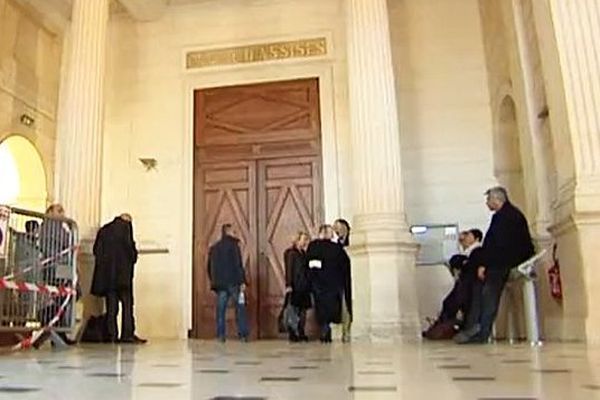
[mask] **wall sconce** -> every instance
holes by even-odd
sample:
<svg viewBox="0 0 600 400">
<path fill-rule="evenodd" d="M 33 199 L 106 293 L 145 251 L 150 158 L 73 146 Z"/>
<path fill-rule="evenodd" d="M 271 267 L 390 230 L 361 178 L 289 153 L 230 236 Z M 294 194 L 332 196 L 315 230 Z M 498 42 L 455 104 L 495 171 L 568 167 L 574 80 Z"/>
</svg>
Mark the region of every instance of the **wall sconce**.
<svg viewBox="0 0 600 400">
<path fill-rule="evenodd" d="M 155 170 L 157 166 L 157 160 L 153 158 L 139 158 L 139 160 L 146 169 L 146 171 Z"/>
<path fill-rule="evenodd" d="M 24 125 L 28 127 L 32 127 L 35 123 L 35 119 L 32 117 L 26 114 L 22 114 L 20 118 L 20 122 Z"/>
</svg>

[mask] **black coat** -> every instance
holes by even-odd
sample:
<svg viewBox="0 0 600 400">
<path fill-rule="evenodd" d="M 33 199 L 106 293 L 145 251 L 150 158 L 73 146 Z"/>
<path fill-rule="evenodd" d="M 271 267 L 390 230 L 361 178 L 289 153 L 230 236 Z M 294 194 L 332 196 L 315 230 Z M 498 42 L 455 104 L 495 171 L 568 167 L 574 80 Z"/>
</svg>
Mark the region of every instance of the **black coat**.
<svg viewBox="0 0 600 400">
<path fill-rule="evenodd" d="M 506 274 L 513 268 L 534 255 L 534 248 L 526 219 L 522 212 L 508 201 L 504 206 L 493 215 L 490 226 L 485 236 L 483 247 L 486 268 L 491 272 Z"/>
<path fill-rule="evenodd" d="M 238 239 L 231 236 L 225 235 L 209 249 L 207 268 L 212 290 L 218 291 L 226 290 L 232 287 L 239 286 L 245 282 L 245 275 L 240 247 Z"/>
<path fill-rule="evenodd" d="M 352 296 L 352 284 L 351 265 L 351 261 L 346 251 L 342 248 L 341 273 L 340 282 L 343 284 L 342 288 L 344 296 L 345 303 L 349 314 L 352 318 L 353 311 Z"/>
<path fill-rule="evenodd" d="M 132 224 L 119 218 L 115 218 L 113 221 L 103 226 L 97 234 L 93 249 L 95 260 L 95 266 L 92 284 L 91 293 L 97 296 L 105 296 L 109 293 L 119 290 L 132 290 L 134 271 L 134 266 L 138 258 L 138 254 L 133 236 L 133 231 Z"/>
<path fill-rule="evenodd" d="M 341 322 L 341 315 L 342 297 L 344 290 L 345 283 L 343 279 L 344 275 L 342 272 L 345 267 L 345 252 L 340 245 L 329 240 L 316 240 L 310 243 L 307 252 L 307 259 L 309 263 L 312 290 L 315 300 L 315 307 L 317 320 L 320 324 Z M 320 261 L 320 268 L 310 266 L 312 261 Z"/>
<path fill-rule="evenodd" d="M 292 288 L 291 299 L 291 304 L 296 307 L 303 309 L 307 309 L 312 306 L 310 280 L 308 265 L 305 252 L 293 247 L 291 247 L 284 252 L 285 273 L 286 279 L 286 286 Z"/>
<path fill-rule="evenodd" d="M 455 255 L 450 259 L 451 268 L 459 271 L 458 277 L 451 291 L 444 300 L 442 310 L 440 316 L 440 321 L 444 322 L 449 321 L 456 321 L 458 311 L 462 311 L 466 317 L 468 314 L 472 303 L 473 293 L 473 287 L 477 282 L 477 271 L 480 266 L 484 266 L 484 253 L 482 248 L 479 247 L 472 250 L 469 256 L 463 255 Z"/>
<path fill-rule="evenodd" d="M 482 247 L 474 248 L 466 259 L 460 272 L 460 279 L 466 280 L 471 282 L 477 279 L 477 271 L 480 266 L 485 266 L 485 255 L 484 251 Z"/>
</svg>

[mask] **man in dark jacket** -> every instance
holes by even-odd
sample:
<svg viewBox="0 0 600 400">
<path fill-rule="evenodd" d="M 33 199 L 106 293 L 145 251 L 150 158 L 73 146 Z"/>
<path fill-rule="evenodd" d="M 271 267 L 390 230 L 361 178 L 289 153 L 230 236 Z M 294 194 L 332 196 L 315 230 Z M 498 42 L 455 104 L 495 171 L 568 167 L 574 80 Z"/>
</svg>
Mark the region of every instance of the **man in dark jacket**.
<svg viewBox="0 0 600 400">
<path fill-rule="evenodd" d="M 330 225 L 322 225 L 319 231 L 319 239 L 312 241 L 307 250 L 307 258 L 310 271 L 311 283 L 315 304 L 316 318 L 321 330 L 320 335 L 321 343 L 331 343 L 331 323 L 339 324 L 342 320 L 342 303 L 344 282 L 342 281 L 345 258 L 345 252 L 342 246 L 332 240 L 334 231 Z"/>
<path fill-rule="evenodd" d="M 459 342 L 478 343 L 486 343 L 489 339 L 498 308 L 501 296 L 511 270 L 534 255 L 534 248 L 527 221 L 523 213 L 510 202 L 506 190 L 501 187 L 495 187 L 486 192 L 488 209 L 494 212 L 490 225 L 485 237 L 483 247 L 483 264 L 477 268 L 477 277 L 483 284 L 480 297 L 481 307 L 479 318 L 479 332 L 468 332 L 473 334 L 469 339 Z"/>
<path fill-rule="evenodd" d="M 98 232 L 94 245 L 95 266 L 91 294 L 105 298 L 107 314 L 106 318 L 109 341 L 114 343 L 118 341 L 117 315 L 119 310 L 119 301 L 122 308 L 122 321 L 120 342 L 125 343 L 142 344 L 147 342 L 135 335 L 135 324 L 133 312 L 133 288 L 134 266 L 137 261 L 138 255 L 133 235 L 132 220 L 130 214 L 123 214 L 104 226 Z"/>
<path fill-rule="evenodd" d="M 474 286 L 479 285 L 479 293 L 481 289 L 477 279 L 477 268 L 483 264 L 483 251 L 481 247 L 483 237 L 483 233 L 478 229 L 471 229 L 460 233 L 460 245 L 463 253 L 452 256 L 449 262 L 452 275 L 455 276 L 456 281 L 451 291 L 444 299 L 442 305 L 442 310 L 438 318 L 422 335 L 426 338 L 435 340 L 442 339 L 446 340 L 452 338 L 456 332 L 456 327 L 466 328 L 469 324 L 469 316 L 473 303 L 472 299 L 473 293 L 477 292 Z M 459 319 L 459 311 L 463 316 Z M 478 317 L 480 312 L 476 311 Z"/>
<path fill-rule="evenodd" d="M 221 231 L 222 235 L 220 240 L 211 246 L 208 256 L 208 272 L 212 290 L 217 294 L 217 307 L 216 311 L 217 329 L 217 337 L 221 342 L 225 342 L 226 338 L 226 312 L 228 303 L 232 298 L 236 306 L 236 321 L 240 340 L 244 342 L 248 340 L 249 336 L 249 328 L 247 322 L 245 306 L 245 274 L 239 241 L 233 234 L 233 229 L 231 224 L 224 224 Z"/>
</svg>

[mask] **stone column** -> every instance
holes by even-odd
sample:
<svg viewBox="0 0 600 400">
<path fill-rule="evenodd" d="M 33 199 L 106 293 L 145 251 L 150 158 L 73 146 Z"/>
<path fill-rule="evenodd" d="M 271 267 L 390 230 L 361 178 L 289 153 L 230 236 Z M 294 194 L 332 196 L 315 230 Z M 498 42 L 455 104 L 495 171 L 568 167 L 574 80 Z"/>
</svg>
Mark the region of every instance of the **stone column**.
<svg viewBox="0 0 600 400">
<path fill-rule="evenodd" d="M 57 201 L 64 205 L 67 215 L 78 222 L 82 241 L 80 267 L 80 278 L 84 294 L 89 290 L 93 261 L 90 256 L 91 244 L 100 222 L 101 169 L 105 62 L 106 46 L 109 11 L 109 0 L 74 0 L 69 37 L 70 46 L 66 49 L 65 54 L 59 116 L 57 155 Z"/>
<path fill-rule="evenodd" d="M 399 127 L 390 39 L 387 4 L 385 0 L 348 0 L 347 13 L 348 59 L 351 126 L 355 204 L 353 244 L 353 265 L 355 296 L 355 322 L 357 334 L 367 335 L 373 338 L 391 338 L 395 336 L 418 336 L 418 312 L 415 283 L 415 260 L 416 248 L 409 234 L 404 212 Z"/>
<path fill-rule="evenodd" d="M 557 237 L 559 254 L 562 265 L 564 299 L 560 337 L 566 339 L 582 339 L 587 338 L 588 342 L 600 342 L 600 308 L 596 307 L 600 299 L 600 271 L 596 266 L 600 251 L 597 244 L 597 238 L 600 234 L 600 56 L 600 0 L 579 0 L 575 1 L 549 0 L 550 13 L 553 26 L 562 81 L 562 93 L 566 118 L 566 124 L 570 137 L 575 167 L 572 185 L 562 188 L 560 193 L 558 223 L 552 227 L 553 234 Z M 563 156 L 557 151 L 557 157 Z M 549 113 L 557 112 L 551 109 Z"/>
</svg>

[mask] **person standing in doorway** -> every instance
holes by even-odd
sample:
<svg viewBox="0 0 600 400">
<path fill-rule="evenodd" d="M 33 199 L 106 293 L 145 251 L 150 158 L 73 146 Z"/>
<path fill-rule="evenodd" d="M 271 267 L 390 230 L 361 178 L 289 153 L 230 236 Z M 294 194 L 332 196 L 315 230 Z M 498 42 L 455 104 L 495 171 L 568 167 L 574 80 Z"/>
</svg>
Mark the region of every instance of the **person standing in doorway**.
<svg viewBox="0 0 600 400">
<path fill-rule="evenodd" d="M 226 316 L 227 306 L 230 300 L 234 301 L 236 309 L 236 320 L 239 338 L 243 342 L 247 342 L 249 338 L 249 329 L 247 321 L 245 305 L 245 274 L 239 240 L 234 235 L 232 224 L 224 224 L 221 229 L 221 239 L 210 247 L 208 258 L 208 272 L 212 290 L 217 294 L 216 320 L 218 341 L 226 342 Z"/>
<path fill-rule="evenodd" d="M 352 286 L 351 261 L 345 249 L 347 247 L 350 245 L 350 224 L 344 219 L 338 219 L 335 222 L 333 227 L 337 237 L 337 241 L 344 249 L 342 253 L 342 266 L 340 279 L 342 294 L 342 341 L 346 343 L 350 342 L 351 338 L 352 312 Z"/>
<path fill-rule="evenodd" d="M 284 252 L 284 257 L 286 281 L 286 295 L 290 295 L 290 302 L 294 311 L 298 318 L 298 324 L 297 329 L 289 331 L 289 338 L 290 342 L 309 341 L 305 333 L 306 315 L 307 310 L 311 308 L 312 304 L 310 285 L 309 272 L 306 257 L 306 250 L 310 241 L 308 234 L 304 232 L 299 232 L 294 240 L 293 245 Z"/>
<path fill-rule="evenodd" d="M 138 258 L 138 254 L 133 236 L 132 217 L 128 214 L 122 214 L 101 228 L 97 234 L 93 249 L 95 260 L 95 265 L 91 293 L 97 296 L 105 298 L 106 305 L 108 341 L 112 343 L 118 342 L 136 344 L 143 344 L 147 341 L 138 337 L 135 332 L 133 284 L 134 268 Z M 117 323 L 117 317 L 119 310 L 119 302 L 121 306 L 121 334 L 119 339 Z"/>
<path fill-rule="evenodd" d="M 319 238 L 311 242 L 307 250 L 307 258 L 310 271 L 311 283 L 315 304 L 316 318 L 320 328 L 320 340 L 323 344 L 332 342 L 331 323 L 338 324 L 342 321 L 341 315 L 342 311 L 342 295 L 340 277 L 340 272 L 344 267 L 344 250 L 339 244 L 333 241 L 334 235 L 333 228 L 329 225 L 322 225 L 319 230 Z"/>
<path fill-rule="evenodd" d="M 469 338 L 464 337 L 458 343 L 486 343 L 489 339 L 496 316 L 501 296 L 511 270 L 534 255 L 534 248 L 527 221 L 522 212 L 509 201 L 506 189 L 499 187 L 495 187 L 486 191 L 486 203 L 490 211 L 494 212 L 491 222 L 483 243 L 483 264 L 477 268 L 477 277 L 483 284 L 481 292 L 481 308 L 479 318 L 479 332 L 472 331 Z"/>
</svg>

